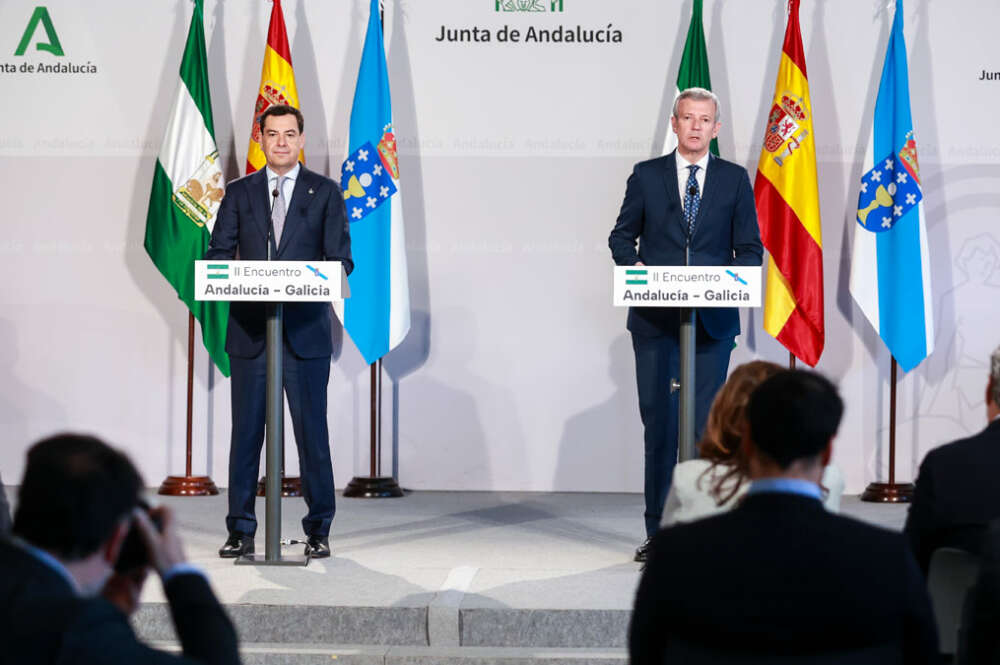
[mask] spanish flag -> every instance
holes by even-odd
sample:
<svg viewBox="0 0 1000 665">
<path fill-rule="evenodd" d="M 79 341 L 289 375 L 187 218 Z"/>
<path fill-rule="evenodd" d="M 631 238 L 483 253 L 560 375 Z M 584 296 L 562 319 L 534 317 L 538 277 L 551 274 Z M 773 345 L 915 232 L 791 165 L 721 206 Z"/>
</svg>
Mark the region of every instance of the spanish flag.
<svg viewBox="0 0 1000 665">
<path fill-rule="evenodd" d="M 769 114 L 754 187 L 756 204 L 763 243 L 769 253 L 764 312 L 764 328 L 795 356 L 811 366 L 816 366 L 824 346 L 824 310 L 822 244 L 812 112 L 798 16 L 799 0 L 789 0 L 789 15 L 771 110 Z"/>
<path fill-rule="evenodd" d="M 258 123 L 259 116 L 271 105 L 284 104 L 299 108 L 298 98 L 292 65 L 289 44 L 281 7 L 281 0 L 273 0 L 272 8 L 263 63 L 261 79 L 253 116 L 253 123 L 247 157 L 246 174 L 252 173 L 264 167 L 266 162 L 265 156 L 259 144 L 261 135 Z M 300 154 L 299 161 L 305 162 L 304 154 Z"/>
</svg>

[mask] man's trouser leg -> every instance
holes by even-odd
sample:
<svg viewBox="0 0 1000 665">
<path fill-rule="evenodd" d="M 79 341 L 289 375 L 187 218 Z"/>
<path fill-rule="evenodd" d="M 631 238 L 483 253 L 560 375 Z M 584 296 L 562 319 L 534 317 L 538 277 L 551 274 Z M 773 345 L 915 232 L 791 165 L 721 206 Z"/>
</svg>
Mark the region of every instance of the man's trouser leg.
<svg viewBox="0 0 1000 665">
<path fill-rule="evenodd" d="M 678 439 L 677 414 L 678 404 L 677 395 L 670 392 L 670 380 L 679 376 L 678 340 L 671 336 L 648 337 L 632 333 L 632 339 L 636 362 L 636 375 L 641 419 L 644 427 L 644 465 L 645 525 L 647 536 L 652 536 L 658 529 L 664 503 L 671 484 L 673 471 L 677 458 Z"/>
<path fill-rule="evenodd" d="M 335 510 L 335 492 L 327 420 L 327 389 L 330 372 L 330 357 L 310 358 L 298 358 L 286 345 L 283 362 L 285 392 L 287 396 L 298 453 L 303 494 L 309 511 L 302 521 L 303 529 L 307 536 L 328 537 Z"/>
</svg>

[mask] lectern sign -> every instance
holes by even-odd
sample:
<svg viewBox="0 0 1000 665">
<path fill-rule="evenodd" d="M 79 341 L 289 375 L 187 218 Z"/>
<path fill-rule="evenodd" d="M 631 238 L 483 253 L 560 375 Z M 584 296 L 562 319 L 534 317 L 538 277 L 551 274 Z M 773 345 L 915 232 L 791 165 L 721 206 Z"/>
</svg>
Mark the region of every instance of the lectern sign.
<svg viewBox="0 0 1000 665">
<path fill-rule="evenodd" d="M 636 307 L 761 307 L 761 268 L 741 266 L 616 266 L 614 270 L 614 305 Z"/>
<path fill-rule="evenodd" d="M 329 302 L 342 300 L 349 295 L 349 288 L 340 262 L 280 261 L 249 261 L 201 260 L 195 262 L 195 300 L 204 300 L 290 302 L 306 302 L 310 301 Z"/>
</svg>

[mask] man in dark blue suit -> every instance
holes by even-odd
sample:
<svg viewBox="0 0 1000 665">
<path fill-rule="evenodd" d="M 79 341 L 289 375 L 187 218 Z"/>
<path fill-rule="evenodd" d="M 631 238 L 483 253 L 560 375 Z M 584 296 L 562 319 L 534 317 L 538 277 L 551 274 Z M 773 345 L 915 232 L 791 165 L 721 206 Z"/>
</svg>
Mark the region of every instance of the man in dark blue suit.
<svg viewBox="0 0 1000 665">
<path fill-rule="evenodd" d="M 709 154 L 709 144 L 720 128 L 718 98 L 703 88 L 691 88 L 680 93 L 673 106 L 671 125 L 678 138 L 678 149 L 665 156 L 638 163 L 629 177 L 621 210 L 608 242 L 617 265 L 685 265 L 686 247 L 690 241 L 690 265 L 761 265 L 763 252 L 750 180 L 744 168 Z M 627 328 L 631 332 L 635 354 L 640 413 L 644 428 L 645 460 L 645 521 L 647 540 L 636 550 L 636 561 L 645 561 L 649 539 L 656 533 L 678 455 L 678 401 L 670 389 L 670 379 L 679 377 L 679 308 L 629 308 Z M 696 438 L 700 438 L 712 399 L 725 380 L 734 339 L 741 331 L 737 308 L 710 308 L 696 311 Z"/>
<path fill-rule="evenodd" d="M 980 554 L 989 525 L 1000 518 L 1000 486 L 995 481 L 1000 469 L 1000 346 L 990 357 L 990 370 L 985 393 L 987 427 L 977 434 L 939 447 L 929 452 L 921 463 L 904 530 L 923 572 L 928 573 L 933 552 L 940 547 L 953 547 Z"/>
<path fill-rule="evenodd" d="M 168 508 L 139 509 L 142 479 L 128 457 L 93 436 L 65 433 L 46 438 L 30 447 L 21 481 L 11 537 L 0 540 L 0 663 L 124 665 L 240 665 L 236 631 L 202 571 L 187 561 L 173 512 Z M 138 640 L 129 619 L 137 611 L 144 582 L 151 569 L 159 575 L 181 647 L 181 654 L 159 651 Z"/>
<path fill-rule="evenodd" d="M 267 260 L 269 242 L 274 260 L 340 260 L 349 274 L 353 268 L 348 227 L 342 193 L 336 182 L 306 169 L 297 161 L 304 144 L 304 121 L 299 109 L 277 104 L 264 111 L 258 121 L 267 167 L 229 184 L 219 210 L 206 259 L 232 259 L 238 254 L 242 260 Z M 284 310 L 283 379 L 299 455 L 303 492 L 309 510 L 302 522 L 307 539 L 307 550 L 314 558 L 330 556 L 328 537 L 335 510 L 334 488 L 326 413 L 332 346 L 332 313 L 329 303 L 286 303 Z M 266 310 L 264 302 L 232 302 L 226 344 L 232 367 L 232 428 L 229 476 L 229 510 L 226 520 L 228 539 L 219 552 L 224 559 L 254 552 L 253 540 L 257 524 L 253 508 L 265 425 L 266 369 L 265 338 Z M 274 235 L 268 233 L 273 219 Z"/>
<path fill-rule="evenodd" d="M 638 585 L 629 633 L 629 665 L 701 664 L 782 665 L 935 665 L 939 661 L 937 632 L 928 592 L 913 555 L 901 534 L 828 512 L 823 506 L 820 484 L 843 413 L 843 402 L 832 383 L 817 373 L 785 369 L 763 381 L 752 393 L 746 411 L 748 424 L 740 445 L 751 483 L 740 505 L 724 513 L 660 530 L 652 541 L 647 568 Z"/>
</svg>

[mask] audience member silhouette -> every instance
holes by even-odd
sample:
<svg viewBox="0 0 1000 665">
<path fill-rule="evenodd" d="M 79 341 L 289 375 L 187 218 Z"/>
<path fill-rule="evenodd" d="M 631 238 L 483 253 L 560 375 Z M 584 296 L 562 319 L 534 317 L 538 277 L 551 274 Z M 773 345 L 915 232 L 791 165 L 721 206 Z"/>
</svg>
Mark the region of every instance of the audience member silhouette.
<svg viewBox="0 0 1000 665">
<path fill-rule="evenodd" d="M 974 553 L 980 553 L 982 537 L 989 523 L 1000 516 L 1000 442 L 1000 346 L 991 355 L 985 398 L 987 427 L 976 435 L 938 447 L 927 454 L 921 464 L 904 529 L 923 572 L 927 573 L 932 553 L 939 547 L 954 547 Z"/>
<path fill-rule="evenodd" d="M 168 508 L 139 509 L 142 481 L 128 457 L 90 435 L 62 434 L 43 440 L 30 448 L 14 514 L 13 537 L 0 543 L 0 642 L 6 663 L 160 664 L 185 663 L 232 665 L 239 664 L 236 631 L 201 573 L 186 562 L 173 514 Z M 182 649 L 183 656 L 155 650 L 137 640 L 127 618 L 135 610 L 148 567 L 156 571 L 161 578 Z"/>
<path fill-rule="evenodd" d="M 817 373 L 785 369 L 762 382 L 752 394 L 747 409 L 749 425 L 742 441 L 751 483 L 744 499 L 731 511 L 659 531 L 652 543 L 649 562 L 638 587 L 629 635 L 631 665 L 674 663 L 689 665 L 729 663 L 881 665 L 885 663 L 935 663 L 937 658 L 937 635 L 927 590 L 909 547 L 902 535 L 828 512 L 823 507 L 819 485 L 844 408 L 835 386 Z"/>
<path fill-rule="evenodd" d="M 688 522 L 728 510 L 735 506 L 745 493 L 748 485 L 747 462 L 742 453 L 741 442 L 746 425 L 746 408 L 751 392 L 765 379 L 783 370 L 781 366 L 767 361 L 757 360 L 739 366 L 733 370 L 726 382 L 715 397 L 708 415 L 704 434 L 699 444 L 699 457 L 676 465 L 660 525 L 665 527 L 677 522 Z M 842 475 L 836 465 L 830 464 L 824 468 L 822 480 L 824 506 L 832 512 L 838 512 L 844 484 Z"/>
</svg>

